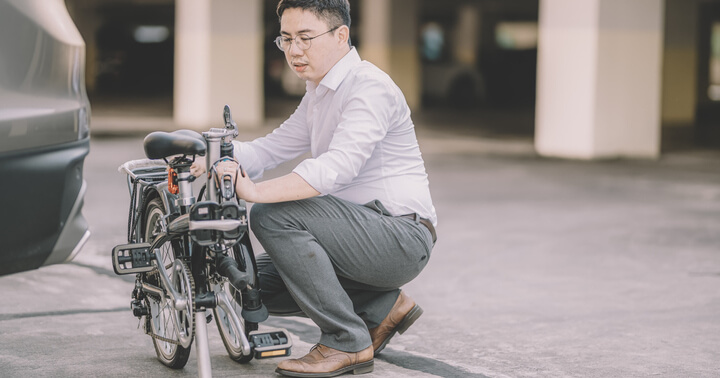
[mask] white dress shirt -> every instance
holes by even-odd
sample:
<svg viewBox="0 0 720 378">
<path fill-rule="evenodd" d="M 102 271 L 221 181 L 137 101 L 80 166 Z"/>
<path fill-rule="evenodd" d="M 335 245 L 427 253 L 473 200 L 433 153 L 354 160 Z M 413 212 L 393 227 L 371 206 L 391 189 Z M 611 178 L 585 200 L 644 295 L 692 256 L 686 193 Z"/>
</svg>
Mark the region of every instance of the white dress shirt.
<svg viewBox="0 0 720 378">
<path fill-rule="evenodd" d="M 354 203 L 363 204 L 378 199 L 393 216 L 415 213 L 436 225 L 437 219 L 431 198 L 428 179 L 417 141 L 410 110 L 401 91 L 388 75 L 369 62 L 361 60 L 353 47 L 326 75 L 317 86 L 309 80 L 306 85 L 306 92 L 297 109 L 282 125 L 266 136 L 250 142 L 235 142 L 235 156 L 253 180 L 260 178 L 263 172 L 309 151 L 312 157 L 301 162 L 293 171 L 321 194 L 329 194 Z"/>
</svg>

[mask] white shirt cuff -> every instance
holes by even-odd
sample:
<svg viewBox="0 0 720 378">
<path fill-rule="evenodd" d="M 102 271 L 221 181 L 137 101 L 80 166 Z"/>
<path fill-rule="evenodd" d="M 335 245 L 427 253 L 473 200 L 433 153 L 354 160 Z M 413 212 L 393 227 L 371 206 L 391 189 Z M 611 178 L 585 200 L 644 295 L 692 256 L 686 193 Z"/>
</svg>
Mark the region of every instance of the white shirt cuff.
<svg viewBox="0 0 720 378">
<path fill-rule="evenodd" d="M 337 179 L 338 173 L 315 159 L 306 159 L 299 164 L 293 171 L 305 180 L 309 185 L 322 194 L 325 195 L 333 192 Z"/>
</svg>

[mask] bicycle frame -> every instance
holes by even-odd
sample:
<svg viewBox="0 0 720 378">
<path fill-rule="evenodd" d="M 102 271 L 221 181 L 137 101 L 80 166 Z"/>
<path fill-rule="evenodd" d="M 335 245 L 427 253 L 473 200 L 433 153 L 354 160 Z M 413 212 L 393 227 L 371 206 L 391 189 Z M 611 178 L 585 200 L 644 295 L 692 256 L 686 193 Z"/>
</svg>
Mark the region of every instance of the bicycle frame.
<svg viewBox="0 0 720 378">
<path fill-rule="evenodd" d="M 210 358 L 207 339 L 206 310 L 220 308 L 230 329 L 220 331 L 227 350 L 231 353 L 226 340 L 229 331 L 237 338 L 241 356 L 230 357 L 240 362 L 254 358 L 262 358 L 289 355 L 292 343 L 284 330 L 261 333 L 248 332 L 233 304 L 242 305 L 245 321 L 255 324 L 267 319 L 267 311 L 259 300 L 255 261 L 249 238 L 248 222 L 245 203 L 235 197 L 233 184 L 224 182 L 222 188 L 218 186 L 217 173 L 214 168 L 218 162 L 232 157 L 232 141 L 239 133 L 226 105 L 224 113 L 225 128 L 214 128 L 202 133 L 206 153 L 205 201 L 198 202 L 193 193 L 190 165 L 195 160 L 183 154 L 172 159 L 154 160 L 144 159 L 125 162 L 118 170 L 127 174 L 127 183 L 131 198 L 128 225 L 128 244 L 116 246 L 113 250 L 113 265 L 117 274 L 137 274 L 132 306 L 134 315 L 140 318 L 146 316 L 146 333 L 151 312 L 145 303 L 149 303 L 146 295 L 154 296 L 160 304 L 169 299 L 176 337 L 183 348 L 189 348 L 193 335 L 182 335 L 178 314 L 189 309 L 194 315 L 194 328 L 199 376 L 211 377 Z M 157 220 L 160 229 L 157 235 L 146 235 L 149 226 L 143 223 L 146 207 L 153 199 L 161 199 L 164 215 Z M 188 137 L 199 139 L 193 131 L 171 133 L 160 133 L 164 144 Z M 174 243 L 170 248 L 176 259 L 171 263 L 164 263 L 159 251 L 167 243 Z M 192 292 L 183 293 L 178 282 L 192 282 L 195 286 Z M 155 284 L 148 282 L 146 275 L 152 273 L 159 277 Z M 188 359 L 185 355 L 185 361 L 170 364 L 160 361 L 173 368 L 182 367 Z M 232 294 L 223 288 L 223 282 L 229 283 L 237 293 Z M 149 333 L 156 340 L 175 343 L 157 335 Z M 245 263 L 242 272 L 238 267 L 238 256 Z M 233 258 L 227 254 L 228 250 L 236 251 Z M 237 300 L 240 293 L 243 300 Z M 157 343 L 156 350 L 160 359 Z M 213 287 L 219 288 L 215 293 Z"/>
</svg>

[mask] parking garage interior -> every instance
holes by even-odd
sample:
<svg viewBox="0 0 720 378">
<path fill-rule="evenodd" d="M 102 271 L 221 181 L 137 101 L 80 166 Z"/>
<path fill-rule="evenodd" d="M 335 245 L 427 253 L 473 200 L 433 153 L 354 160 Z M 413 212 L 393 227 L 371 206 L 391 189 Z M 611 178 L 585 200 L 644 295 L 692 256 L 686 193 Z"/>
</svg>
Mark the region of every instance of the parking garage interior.
<svg viewBox="0 0 720 378">
<path fill-rule="evenodd" d="M 420 102 L 412 111 L 428 125 L 454 124 L 462 133 L 499 137 L 534 137 L 535 123 L 538 41 L 539 0 L 520 0 L 511 2 L 496 0 L 449 0 L 445 1 L 417 0 L 417 11 L 407 16 L 416 18 L 414 34 L 417 42 L 420 66 Z M 176 0 L 65 0 L 87 45 L 86 83 L 94 115 L 138 115 L 156 117 L 173 117 L 173 102 Z M 720 16 L 720 0 L 665 0 L 664 7 L 662 118 L 662 150 L 702 146 L 717 148 L 720 144 Z M 272 42 L 280 27 L 275 11 L 276 0 L 262 1 L 263 49 L 262 93 L 264 118 L 282 118 L 293 110 L 304 91 L 304 84 L 289 71 L 282 54 Z M 351 40 L 358 49 L 362 49 L 363 0 L 350 0 L 353 22 Z"/>
</svg>

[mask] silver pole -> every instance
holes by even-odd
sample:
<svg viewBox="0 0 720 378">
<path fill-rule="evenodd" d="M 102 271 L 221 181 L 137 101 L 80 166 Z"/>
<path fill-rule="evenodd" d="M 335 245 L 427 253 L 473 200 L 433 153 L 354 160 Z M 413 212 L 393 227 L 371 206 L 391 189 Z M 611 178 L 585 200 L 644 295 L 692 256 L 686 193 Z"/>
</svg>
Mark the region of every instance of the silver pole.
<svg viewBox="0 0 720 378">
<path fill-rule="evenodd" d="M 216 161 L 220 159 L 220 144 L 221 138 L 214 135 L 210 132 L 204 132 L 203 135 L 207 142 L 207 154 L 206 152 L 207 170 L 209 174 L 210 168 Z M 214 179 L 207 182 L 206 194 L 207 192 L 207 198 L 211 201 L 218 202 L 217 193 L 217 187 Z"/>
<path fill-rule="evenodd" d="M 195 312 L 195 338 L 197 358 L 198 376 L 202 378 L 211 378 L 212 376 L 211 363 L 209 349 L 207 325 L 205 313 L 204 309 Z"/>
<path fill-rule="evenodd" d="M 182 172 L 178 173 L 178 177 L 179 197 L 176 201 L 176 206 L 192 206 L 195 202 L 195 198 L 192 193 L 192 188 L 191 183 L 187 180 L 190 176 L 190 172 Z"/>
</svg>

